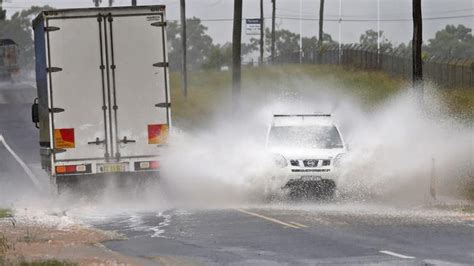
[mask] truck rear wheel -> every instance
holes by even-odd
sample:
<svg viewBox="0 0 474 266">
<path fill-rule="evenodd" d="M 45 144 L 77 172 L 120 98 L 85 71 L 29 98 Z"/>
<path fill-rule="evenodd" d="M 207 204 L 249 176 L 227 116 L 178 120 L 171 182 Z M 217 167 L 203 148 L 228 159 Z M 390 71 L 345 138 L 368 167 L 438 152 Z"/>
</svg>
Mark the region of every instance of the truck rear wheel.
<svg viewBox="0 0 474 266">
<path fill-rule="evenodd" d="M 115 189 L 119 191 L 131 192 L 137 194 L 139 194 L 147 188 L 152 182 L 156 182 L 159 178 L 156 173 L 143 174 L 131 173 L 121 173 L 113 175 L 107 174 L 84 175 L 74 176 L 76 175 L 56 177 L 55 185 L 56 185 L 58 194 L 70 193 L 90 196 L 99 195 L 106 189 Z"/>
</svg>

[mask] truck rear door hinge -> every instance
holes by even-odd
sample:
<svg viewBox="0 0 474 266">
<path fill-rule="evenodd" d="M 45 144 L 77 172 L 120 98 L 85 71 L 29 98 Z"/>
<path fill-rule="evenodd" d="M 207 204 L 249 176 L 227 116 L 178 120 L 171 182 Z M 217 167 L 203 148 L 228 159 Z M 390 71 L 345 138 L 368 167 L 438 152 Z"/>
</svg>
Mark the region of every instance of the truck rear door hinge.
<svg viewBox="0 0 474 266">
<path fill-rule="evenodd" d="M 52 113 L 60 113 L 65 111 L 65 109 L 61 108 L 54 107 L 56 108 L 51 108 L 48 110 Z"/>
<path fill-rule="evenodd" d="M 167 22 L 155 22 L 150 24 L 152 25 L 150 26 L 161 27 L 165 27 L 167 26 Z"/>
<path fill-rule="evenodd" d="M 55 148 L 51 150 L 54 154 L 57 154 L 66 152 L 68 150 L 64 149 Z"/>
<path fill-rule="evenodd" d="M 59 72 L 63 70 L 62 68 L 56 67 L 49 67 L 48 69 L 47 67 L 47 72 L 53 73 L 54 72 Z"/>
<path fill-rule="evenodd" d="M 155 105 L 155 107 L 164 108 L 169 108 L 171 107 L 171 103 L 159 103 Z"/>
<path fill-rule="evenodd" d="M 169 67 L 169 63 L 167 62 L 159 62 L 161 63 L 156 63 L 152 65 L 155 67 Z"/>
<path fill-rule="evenodd" d="M 48 26 L 43 29 L 47 32 L 57 31 L 61 29 L 58 27 L 52 26 Z"/>
</svg>

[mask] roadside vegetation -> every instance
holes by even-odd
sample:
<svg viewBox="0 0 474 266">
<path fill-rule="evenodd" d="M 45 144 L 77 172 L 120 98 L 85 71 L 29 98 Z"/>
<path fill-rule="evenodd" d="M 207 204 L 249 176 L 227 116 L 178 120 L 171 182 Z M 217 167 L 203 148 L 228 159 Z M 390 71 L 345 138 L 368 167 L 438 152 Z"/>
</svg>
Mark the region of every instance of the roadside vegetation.
<svg viewBox="0 0 474 266">
<path fill-rule="evenodd" d="M 387 74 L 380 71 L 367 71 L 343 68 L 338 66 L 291 65 L 278 65 L 280 66 L 252 67 L 247 67 L 243 69 L 242 97 L 245 101 L 250 99 L 264 103 L 268 101 L 268 97 L 303 88 L 308 92 L 314 88 L 310 86 L 322 86 L 326 84 L 331 88 L 336 88 L 359 99 L 363 106 L 369 110 L 400 92 L 409 89 L 410 83 L 402 79 L 394 78 Z M 206 126 L 206 122 L 216 114 L 230 111 L 232 107 L 231 72 L 227 71 L 209 70 L 205 71 L 194 71 L 189 74 L 188 99 L 184 98 L 181 88 L 181 77 L 179 72 L 171 72 L 171 95 L 173 103 L 172 112 L 176 125 L 186 127 L 199 127 Z M 440 95 L 438 97 L 447 108 L 452 116 L 463 120 L 472 123 L 474 107 L 474 96 L 472 89 L 438 88 L 427 84 L 426 93 Z"/>
<path fill-rule="evenodd" d="M 4 209 L 0 208 L 0 219 L 3 218 L 8 218 L 13 216 L 13 215 L 12 211 L 8 209 Z"/>
</svg>

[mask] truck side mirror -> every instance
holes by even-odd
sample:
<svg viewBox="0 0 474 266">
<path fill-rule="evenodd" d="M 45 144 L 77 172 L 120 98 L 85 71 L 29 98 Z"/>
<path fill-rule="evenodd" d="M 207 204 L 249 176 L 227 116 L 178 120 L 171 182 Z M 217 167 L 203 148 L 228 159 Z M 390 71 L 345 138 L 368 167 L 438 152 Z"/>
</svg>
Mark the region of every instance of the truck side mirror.
<svg viewBox="0 0 474 266">
<path fill-rule="evenodd" d="M 32 122 L 35 123 L 35 127 L 38 128 L 39 128 L 39 112 L 38 99 L 37 97 L 34 101 L 33 106 L 32 104 L 31 110 Z"/>
</svg>

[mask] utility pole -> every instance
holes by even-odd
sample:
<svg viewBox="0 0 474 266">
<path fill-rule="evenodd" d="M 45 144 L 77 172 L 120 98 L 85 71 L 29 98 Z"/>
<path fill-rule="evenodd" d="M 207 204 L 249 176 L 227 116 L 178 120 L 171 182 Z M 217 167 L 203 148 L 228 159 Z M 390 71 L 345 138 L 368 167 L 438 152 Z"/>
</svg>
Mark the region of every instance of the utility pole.
<svg viewBox="0 0 474 266">
<path fill-rule="evenodd" d="M 423 92 L 423 82 L 422 59 L 422 11 L 421 0 L 413 0 L 413 41 L 412 45 L 413 49 L 413 87 L 421 93 Z"/>
<path fill-rule="evenodd" d="M 271 57 L 272 63 L 274 63 L 275 57 L 275 24 L 276 6 L 276 0 L 271 0 L 272 2 L 272 25 L 271 42 Z"/>
<path fill-rule="evenodd" d="M 260 0 L 260 62 L 260 66 L 263 66 L 264 54 L 264 9 L 263 0 Z"/>
<path fill-rule="evenodd" d="M 186 19 L 186 9 L 185 0 L 180 0 L 181 23 L 181 27 L 182 49 L 182 89 L 184 97 L 187 98 L 188 91 L 187 90 L 188 85 L 187 82 L 187 40 Z"/>
<path fill-rule="evenodd" d="M 323 29 L 324 17 L 324 8 L 325 0 L 320 0 L 319 20 L 319 30 L 318 49 L 318 63 L 321 64 L 322 64 L 323 46 L 323 37 L 324 33 Z"/>
<path fill-rule="evenodd" d="M 95 7 L 99 7 L 102 1 L 103 0 L 93 0 L 93 2 L 95 6 Z"/>
<path fill-rule="evenodd" d="M 232 50 L 233 56 L 232 79 L 232 85 L 233 83 L 232 91 L 234 102 L 234 108 L 238 108 L 239 101 L 241 88 L 241 44 L 242 22 L 242 0 L 234 0 L 234 10 L 233 31 L 233 35 Z"/>
<path fill-rule="evenodd" d="M 113 5 L 114 0 L 109 0 L 109 7 L 112 7 Z"/>
<path fill-rule="evenodd" d="M 381 37 L 380 20 L 380 0 L 377 0 L 377 68 L 381 67 L 380 66 L 380 62 L 381 44 Z"/>
<path fill-rule="evenodd" d="M 132 0 L 131 3 L 132 6 L 137 6 L 137 0 Z"/>
<path fill-rule="evenodd" d="M 339 43 L 338 48 L 338 63 L 341 64 L 342 62 L 342 0 L 339 0 L 339 21 L 338 26 L 339 30 L 338 39 Z"/>
<path fill-rule="evenodd" d="M 3 9 L 3 0 L 0 0 L 0 21 L 2 21 L 6 20 L 6 10 Z"/>
<path fill-rule="evenodd" d="M 302 26 L 303 28 L 302 21 L 303 4 L 303 0 L 300 0 L 299 5 L 300 10 L 299 15 L 299 63 L 302 64 L 303 62 L 303 45 Z"/>
</svg>

